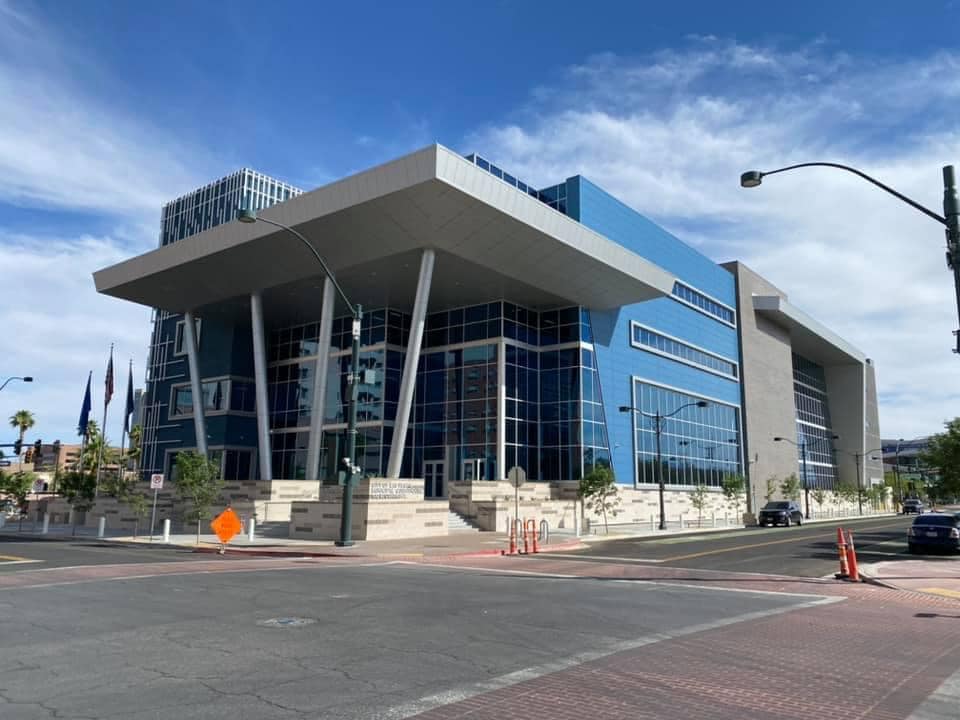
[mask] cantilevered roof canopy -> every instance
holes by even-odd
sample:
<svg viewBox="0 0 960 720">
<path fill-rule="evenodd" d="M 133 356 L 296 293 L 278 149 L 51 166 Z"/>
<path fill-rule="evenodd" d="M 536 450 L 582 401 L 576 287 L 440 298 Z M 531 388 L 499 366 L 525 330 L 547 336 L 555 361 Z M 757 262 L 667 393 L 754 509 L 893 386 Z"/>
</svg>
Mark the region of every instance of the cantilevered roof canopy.
<svg viewBox="0 0 960 720">
<path fill-rule="evenodd" d="M 790 331 L 793 350 L 812 361 L 825 365 L 861 364 L 866 361 L 866 356 L 858 349 L 778 295 L 756 295 L 752 297 L 754 310 Z"/>
<path fill-rule="evenodd" d="M 513 285 L 532 304 L 556 304 L 558 299 L 598 309 L 613 308 L 670 294 L 675 279 L 663 269 L 505 183 L 442 146 L 435 145 L 305 194 L 263 211 L 262 216 L 293 227 L 309 239 L 339 278 L 364 278 L 363 268 L 376 267 L 381 276 L 367 275 L 366 285 L 387 282 L 383 270 L 399 273 L 403 263 L 414 266 L 406 272 L 416 278 L 416 249 L 429 247 L 450 258 L 448 275 L 469 272 L 469 277 L 439 277 L 435 271 L 434 286 L 466 281 L 473 289 L 490 284 L 489 299 L 511 291 Z M 291 234 L 264 223 L 244 224 L 233 221 L 93 273 L 98 292 L 145 305 L 181 313 L 256 291 L 305 282 L 321 273 L 315 261 Z"/>
</svg>

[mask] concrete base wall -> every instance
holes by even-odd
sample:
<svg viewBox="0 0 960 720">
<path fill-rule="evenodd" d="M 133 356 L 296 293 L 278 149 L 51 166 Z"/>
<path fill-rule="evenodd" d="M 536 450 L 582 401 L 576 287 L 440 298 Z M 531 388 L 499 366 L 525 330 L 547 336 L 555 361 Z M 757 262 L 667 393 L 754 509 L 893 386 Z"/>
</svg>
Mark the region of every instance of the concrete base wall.
<svg viewBox="0 0 960 720">
<path fill-rule="evenodd" d="M 374 540 L 442 536 L 448 533 L 448 502 L 424 499 L 424 482 L 420 479 L 370 479 L 360 480 L 353 492 L 351 534 L 354 540 Z M 290 537 L 297 539 L 334 540 L 339 539 L 343 488 L 339 486 L 326 486 L 321 489 L 319 499 L 315 501 L 294 501 L 291 508 Z"/>
</svg>

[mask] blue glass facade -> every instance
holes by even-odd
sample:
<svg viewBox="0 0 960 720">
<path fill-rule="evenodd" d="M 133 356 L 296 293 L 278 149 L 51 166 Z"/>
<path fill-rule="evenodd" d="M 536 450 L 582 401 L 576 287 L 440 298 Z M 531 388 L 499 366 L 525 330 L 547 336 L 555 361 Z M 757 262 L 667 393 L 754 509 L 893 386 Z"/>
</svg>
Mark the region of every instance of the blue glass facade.
<svg viewBox="0 0 960 720">
<path fill-rule="evenodd" d="M 642 414 L 669 413 L 686 403 L 709 400 L 708 408 L 687 408 L 663 423 L 664 473 L 672 486 L 718 485 L 725 473 L 742 472 L 739 359 L 735 281 L 730 273 L 579 175 L 539 190 L 474 154 L 467 159 L 509 185 L 655 263 L 676 277 L 672 295 L 607 311 L 577 306 L 527 307 L 506 296 L 463 307 L 431 307 L 426 319 L 401 476 L 428 478 L 427 495 L 446 495 L 446 483 L 459 480 L 496 480 L 518 465 L 532 481 L 577 480 L 597 464 L 611 464 L 619 484 L 654 483 L 653 426 Z M 344 442 L 351 319 L 336 318 L 328 348 L 321 345 L 318 320 L 289 327 L 268 327 L 268 395 L 273 477 L 279 479 L 334 478 Z M 231 449 L 230 466 L 255 471 L 256 428 L 252 388 L 253 366 L 250 326 L 203 319 L 199 328 L 201 370 L 211 448 Z M 368 309 L 361 328 L 361 366 L 366 372 L 359 399 L 358 463 L 369 476 L 386 473 L 410 328 L 409 306 Z M 157 313 L 147 412 L 153 456 L 144 463 L 144 472 L 163 472 L 163 454 L 194 445 L 186 358 L 181 349 L 182 317 Z M 242 203 L 263 207 L 297 192 L 266 177 L 215 182 L 187 203 L 181 199 L 165 208 L 162 245 L 230 217 Z M 306 467 L 317 359 L 322 352 L 329 355 L 323 423 L 324 439 L 319 468 Z M 620 405 L 643 412 L 618 413 Z"/>
</svg>

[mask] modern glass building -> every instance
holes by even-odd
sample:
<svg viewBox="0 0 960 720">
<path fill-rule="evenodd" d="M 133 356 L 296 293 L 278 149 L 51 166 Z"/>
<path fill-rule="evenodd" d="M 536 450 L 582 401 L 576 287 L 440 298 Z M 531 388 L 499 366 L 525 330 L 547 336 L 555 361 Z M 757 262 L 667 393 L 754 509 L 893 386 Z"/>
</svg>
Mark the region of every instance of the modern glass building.
<svg viewBox="0 0 960 720">
<path fill-rule="evenodd" d="M 866 361 L 859 352 L 790 308 L 757 303 L 742 265 L 716 263 L 578 174 L 545 188 L 534 187 L 477 154 L 462 157 L 438 145 L 306 193 L 244 170 L 165 206 L 160 249 L 96 273 L 98 291 L 159 308 L 150 362 L 144 472 L 170 472 L 174 452 L 195 446 L 217 454 L 228 479 L 335 481 L 345 441 L 350 317 L 318 266 L 297 240 L 272 225 L 228 222 L 242 205 L 264 210 L 263 216 L 298 229 L 325 258 L 353 303 L 362 303 L 358 462 L 368 476 L 423 478 L 426 497 L 447 498 L 452 484 L 503 481 L 511 468 L 522 468 L 531 482 L 575 482 L 597 465 L 610 465 L 619 484 L 642 491 L 656 487 L 658 461 L 671 491 L 719 486 L 727 474 L 754 474 L 755 456 L 774 446 L 773 435 L 824 437 L 854 427 L 857 420 L 837 417 L 835 366 L 851 370 L 843 393 L 859 394 L 859 407 L 869 407 Z M 829 485 L 847 470 L 828 446 L 809 463 L 811 483 Z M 775 337 L 788 361 L 773 371 L 763 363 L 764 342 Z M 772 406 L 788 427 L 750 426 Z M 796 453 L 771 463 L 769 472 L 796 473 Z M 847 434 L 848 447 L 863 452 L 863 421 L 859 439 Z M 660 415 L 660 451 L 657 455 L 656 415 Z M 751 372 L 765 388 L 754 394 Z"/>
<path fill-rule="evenodd" d="M 170 457 L 184 447 L 195 447 L 192 394 L 184 333 L 184 314 L 156 307 L 153 312 L 142 412 L 137 413 L 143 424 L 143 449 L 141 465 L 145 474 L 172 472 Z M 201 364 L 204 378 L 201 388 L 204 411 L 211 419 L 207 424 L 208 444 L 226 479 L 246 479 L 253 469 L 256 444 L 253 380 L 249 363 L 235 362 L 232 327 L 219 325 L 214 318 L 196 320 L 197 343 L 204 348 Z M 234 218 L 241 207 L 263 209 L 301 194 L 297 188 L 247 168 L 238 171 L 167 203 L 162 207 L 159 241 L 161 247 L 182 241 Z M 238 338 L 241 348 L 237 352 L 250 351 L 249 344 Z"/>
</svg>

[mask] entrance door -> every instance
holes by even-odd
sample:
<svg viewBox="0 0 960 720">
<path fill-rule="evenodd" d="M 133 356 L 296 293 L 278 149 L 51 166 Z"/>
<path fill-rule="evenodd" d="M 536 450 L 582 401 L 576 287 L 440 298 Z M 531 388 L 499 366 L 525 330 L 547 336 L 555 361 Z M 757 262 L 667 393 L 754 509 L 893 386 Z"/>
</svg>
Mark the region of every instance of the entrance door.
<svg viewBox="0 0 960 720">
<path fill-rule="evenodd" d="M 485 478 L 485 459 L 481 458 L 464 461 L 464 472 L 463 476 L 465 481 L 482 480 Z"/>
<path fill-rule="evenodd" d="M 444 481 L 444 462 L 440 461 L 424 461 L 424 467 L 425 489 L 425 498 L 443 498 L 445 494 Z"/>
</svg>

